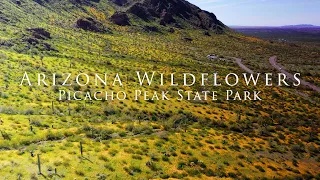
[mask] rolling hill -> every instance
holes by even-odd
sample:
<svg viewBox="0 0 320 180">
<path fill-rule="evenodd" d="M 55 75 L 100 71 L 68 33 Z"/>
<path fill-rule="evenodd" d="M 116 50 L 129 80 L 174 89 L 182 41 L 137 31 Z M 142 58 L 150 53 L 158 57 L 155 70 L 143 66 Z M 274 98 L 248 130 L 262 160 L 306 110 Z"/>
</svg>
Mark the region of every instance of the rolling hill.
<svg viewBox="0 0 320 180">
<path fill-rule="evenodd" d="M 320 79 L 319 46 L 311 44 L 295 43 L 279 43 L 247 36 L 236 32 L 227 27 L 212 13 L 204 11 L 184 0 L 29 0 L 2 0 L 0 6 L 0 133 L 0 176 L 4 179 L 176 179 L 255 179 L 259 178 L 276 179 L 319 178 L 320 157 L 319 124 L 320 126 L 319 93 L 305 87 L 266 87 L 261 80 L 257 86 L 246 86 L 243 79 L 237 86 L 232 87 L 232 91 L 261 91 L 263 101 L 246 101 L 240 100 L 228 101 L 224 99 L 201 101 L 192 94 L 190 99 L 179 100 L 175 99 L 178 90 L 186 91 L 215 91 L 222 96 L 230 87 L 224 85 L 220 87 L 204 86 L 199 83 L 193 86 L 171 86 L 169 81 L 161 85 L 160 79 L 156 79 L 154 85 L 140 87 L 135 72 L 162 72 L 169 77 L 170 73 L 177 73 L 177 83 L 183 84 L 183 73 L 190 72 L 199 80 L 202 72 L 218 73 L 221 82 L 228 73 L 245 73 L 231 57 L 241 58 L 241 62 L 255 72 L 278 74 L 268 61 L 270 57 L 276 55 L 279 63 L 285 67 L 287 72 L 299 72 L 304 80 L 319 86 Z M 128 93 L 128 100 L 77 101 L 58 98 L 60 90 L 85 92 L 91 94 L 98 91 L 113 93 L 123 91 Z M 123 80 L 123 86 L 108 84 L 81 86 L 76 83 L 76 74 L 85 73 L 92 78 L 96 74 L 107 74 L 112 78 L 118 74 Z M 149 92 L 158 91 L 169 91 L 170 102 L 155 99 L 143 100 L 135 100 L 133 95 L 136 89 Z M 37 85 L 38 74 L 55 77 L 58 84 L 63 84 L 65 73 L 70 73 L 72 86 L 63 86 Z M 33 86 L 19 85 L 24 74 L 28 73 Z M 207 54 L 216 54 L 222 61 L 212 61 L 207 58 Z M 48 84 L 53 84 L 53 78 L 47 78 Z M 41 174 L 39 174 L 38 156 L 40 160 Z"/>
</svg>

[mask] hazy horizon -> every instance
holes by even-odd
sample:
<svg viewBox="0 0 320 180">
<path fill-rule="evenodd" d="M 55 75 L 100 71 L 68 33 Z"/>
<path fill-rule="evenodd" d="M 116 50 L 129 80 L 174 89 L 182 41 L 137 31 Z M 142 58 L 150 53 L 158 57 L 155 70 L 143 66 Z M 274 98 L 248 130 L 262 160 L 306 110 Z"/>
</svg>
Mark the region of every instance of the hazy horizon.
<svg viewBox="0 0 320 180">
<path fill-rule="evenodd" d="M 294 26 L 303 26 L 301 25 L 310 26 L 319 27 L 318 25 L 308 24 L 289 24 L 287 25 L 281 25 L 277 26 L 267 25 L 261 26 L 263 25 L 258 26 L 260 25 L 254 26 L 256 25 L 228 25 L 226 26 L 233 27 L 279 27 Z"/>
<path fill-rule="evenodd" d="M 273 0 L 209 0 L 188 0 L 189 2 L 194 4 L 207 11 L 214 13 L 220 21 L 229 26 L 281 26 L 292 25 L 309 24 L 317 26 L 320 26 L 320 19 L 316 17 L 320 17 L 320 1 L 316 0 L 307 0 L 309 1 L 301 0 L 283 0 L 281 1 Z"/>
</svg>

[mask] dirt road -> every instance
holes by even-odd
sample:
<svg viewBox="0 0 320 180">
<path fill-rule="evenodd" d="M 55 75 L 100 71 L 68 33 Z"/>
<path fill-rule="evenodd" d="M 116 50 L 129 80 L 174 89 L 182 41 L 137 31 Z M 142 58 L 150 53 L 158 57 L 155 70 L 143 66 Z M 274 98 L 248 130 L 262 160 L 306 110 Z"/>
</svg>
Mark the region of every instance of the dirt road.
<svg viewBox="0 0 320 180">
<path fill-rule="evenodd" d="M 242 60 L 238 58 L 233 57 L 232 59 L 234 59 L 239 66 L 248 73 L 253 74 L 254 74 L 254 72 L 243 64 L 242 65 Z"/>
<path fill-rule="evenodd" d="M 270 64 L 279 71 L 287 76 L 287 78 L 293 80 L 291 81 L 295 81 L 294 76 L 295 75 L 291 74 L 283 69 L 285 68 L 281 66 L 282 65 L 277 64 L 277 58 L 276 56 L 272 56 L 269 60 Z M 320 92 L 320 88 L 308 82 L 301 79 L 300 78 L 301 85 L 303 85 L 314 90 L 318 92 Z"/>
</svg>

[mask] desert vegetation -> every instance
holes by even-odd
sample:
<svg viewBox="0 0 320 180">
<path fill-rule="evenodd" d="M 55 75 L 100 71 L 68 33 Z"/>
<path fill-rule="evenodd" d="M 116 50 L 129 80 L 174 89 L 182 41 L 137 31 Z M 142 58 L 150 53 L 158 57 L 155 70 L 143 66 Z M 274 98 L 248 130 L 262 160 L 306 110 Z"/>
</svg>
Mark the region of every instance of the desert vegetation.
<svg viewBox="0 0 320 180">
<path fill-rule="evenodd" d="M 256 87 L 245 87 L 243 83 L 236 87 L 239 91 L 247 88 L 263 91 L 263 101 L 176 101 L 134 101 L 131 97 L 123 101 L 58 101 L 57 96 L 60 89 L 88 92 L 92 92 L 98 88 L 108 91 L 134 91 L 137 79 L 133 78 L 136 71 L 153 71 L 183 73 L 219 72 L 222 76 L 231 72 L 244 73 L 233 61 L 212 62 L 207 59 L 208 54 L 217 53 L 221 58 L 230 57 L 238 57 L 255 72 L 274 72 L 267 59 L 276 54 L 281 64 L 289 68 L 288 71 L 300 72 L 305 79 L 319 85 L 319 73 L 320 65 L 312 62 L 320 57 L 319 46 L 287 44 L 267 41 L 241 35 L 225 27 L 209 27 L 193 29 L 194 24 L 187 23 L 175 15 L 175 23 L 151 16 L 145 21 L 135 14 L 134 8 L 130 10 L 106 0 L 94 1 L 33 1 L 29 0 L 21 1 L 3 0 L 0 5 L 0 89 L 0 175 L 5 179 L 167 179 L 210 179 L 214 178 L 251 179 L 258 177 L 269 179 L 306 179 L 319 178 L 320 158 L 320 147 L 319 132 L 320 118 L 319 94 L 305 88 L 266 87 L 260 84 Z M 70 87 L 56 86 L 18 86 L 24 72 L 28 72 L 34 80 L 37 73 L 51 74 L 56 73 L 57 81 L 61 81 L 62 74 L 66 72 L 93 74 L 97 73 L 114 75 L 120 71 L 126 80 L 124 87 L 113 86 L 101 87 L 88 86 L 84 87 L 75 85 Z M 150 91 L 162 89 L 178 90 L 166 84 L 164 87 L 152 86 L 143 88 Z M 182 89 L 195 91 L 202 90 L 200 84 Z M 219 87 L 218 93 L 223 93 L 229 87 Z M 124 19 L 126 23 L 117 22 Z M 213 90 L 212 86 L 206 90 Z M 296 92 L 303 92 L 302 96 Z"/>
</svg>

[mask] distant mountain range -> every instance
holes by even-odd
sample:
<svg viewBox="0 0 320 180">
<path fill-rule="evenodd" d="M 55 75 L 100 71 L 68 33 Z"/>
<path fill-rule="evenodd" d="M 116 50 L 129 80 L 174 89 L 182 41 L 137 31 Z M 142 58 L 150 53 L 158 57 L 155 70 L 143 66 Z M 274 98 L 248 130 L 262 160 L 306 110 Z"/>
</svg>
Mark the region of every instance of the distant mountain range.
<svg viewBox="0 0 320 180">
<path fill-rule="evenodd" d="M 317 26 L 309 24 L 300 24 L 296 25 L 292 25 L 276 26 L 232 26 L 234 25 L 229 26 L 230 28 L 237 29 L 259 29 L 263 28 L 264 29 L 268 29 L 273 28 L 271 29 L 278 28 L 284 29 L 288 28 L 293 29 L 309 28 L 311 29 L 316 28 L 316 29 L 320 28 L 320 26 Z"/>
<path fill-rule="evenodd" d="M 301 25 L 297 25 L 275 26 L 228 26 L 231 28 L 236 31 L 249 36 L 257 37 L 262 39 L 269 40 L 284 42 L 308 42 L 315 43 L 320 42 L 320 26 L 311 25 L 307 24 L 302 24 Z"/>
<path fill-rule="evenodd" d="M 317 26 L 309 24 L 300 24 L 296 25 L 290 25 L 280 26 L 283 27 L 289 27 L 300 28 L 304 28 L 308 27 L 311 28 L 316 27 L 320 27 L 318 26 Z"/>
</svg>

